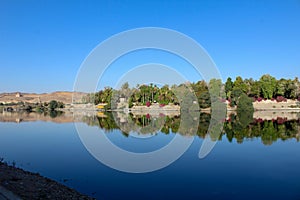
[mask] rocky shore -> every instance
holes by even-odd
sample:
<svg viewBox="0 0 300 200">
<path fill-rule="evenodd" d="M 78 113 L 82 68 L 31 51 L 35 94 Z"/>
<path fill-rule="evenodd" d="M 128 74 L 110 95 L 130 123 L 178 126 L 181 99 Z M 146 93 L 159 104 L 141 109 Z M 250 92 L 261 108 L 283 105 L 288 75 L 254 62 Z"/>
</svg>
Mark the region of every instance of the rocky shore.
<svg viewBox="0 0 300 200">
<path fill-rule="evenodd" d="M 12 166 L 8 166 L 6 163 L 0 162 L 0 190 L 2 186 L 4 189 L 0 191 L 0 199 L 13 199 L 34 200 L 47 199 L 51 200 L 55 199 L 76 200 L 87 200 L 94 199 L 85 195 L 81 194 L 73 189 L 67 187 L 50 179 L 43 177 L 36 173 L 28 172 L 18 168 Z M 13 193 L 14 198 L 7 197 L 7 195 L 1 193 Z"/>
</svg>

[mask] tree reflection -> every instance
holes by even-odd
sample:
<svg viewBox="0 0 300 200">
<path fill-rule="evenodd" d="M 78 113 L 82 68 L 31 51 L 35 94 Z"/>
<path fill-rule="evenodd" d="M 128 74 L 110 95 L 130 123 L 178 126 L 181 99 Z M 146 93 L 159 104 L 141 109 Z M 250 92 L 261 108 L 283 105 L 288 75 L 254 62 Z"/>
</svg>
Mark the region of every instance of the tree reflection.
<svg viewBox="0 0 300 200">
<path fill-rule="evenodd" d="M 148 114 L 146 115 L 136 116 L 125 114 L 116 116 L 112 112 L 108 112 L 103 116 L 98 116 L 84 117 L 82 120 L 91 126 L 98 126 L 106 132 L 110 132 L 113 130 L 117 129 L 121 130 L 122 134 L 127 137 L 129 136 L 131 131 L 134 131 L 140 134 L 158 133 L 165 134 L 174 133 L 186 136 L 197 136 L 203 139 L 207 134 L 209 126 L 213 126 L 211 123 L 211 115 L 208 113 L 189 112 L 185 113 L 181 113 L 181 116 L 167 116 L 162 114 L 154 116 Z M 239 113 L 236 115 L 230 115 L 224 123 L 223 131 L 221 136 L 212 137 L 213 140 L 221 140 L 224 136 L 230 142 L 236 141 L 238 143 L 242 143 L 246 140 L 251 139 L 260 139 L 264 145 L 270 145 L 279 140 L 283 141 L 294 138 L 299 142 L 300 136 L 300 119 L 289 120 L 279 117 L 276 119 L 270 120 L 254 119 L 246 113 Z"/>
<path fill-rule="evenodd" d="M 225 122 L 224 127 L 225 132 L 224 134 L 231 143 L 235 138 L 238 143 L 242 143 L 246 139 L 256 138 L 260 138 L 263 144 L 267 145 L 271 145 L 279 139 L 283 141 L 289 139 L 294 138 L 299 142 L 300 130 L 300 125 L 299 120 L 282 120 L 280 117 L 275 120 L 268 120 L 254 119 L 250 121 L 244 120 L 241 121 L 239 117 L 232 115 L 229 120 Z"/>
</svg>

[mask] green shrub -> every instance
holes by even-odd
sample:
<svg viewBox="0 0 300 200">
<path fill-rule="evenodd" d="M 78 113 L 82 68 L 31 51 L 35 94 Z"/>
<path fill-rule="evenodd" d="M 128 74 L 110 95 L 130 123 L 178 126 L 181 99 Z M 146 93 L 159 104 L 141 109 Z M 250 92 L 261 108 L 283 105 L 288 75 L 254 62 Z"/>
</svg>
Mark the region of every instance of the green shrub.
<svg viewBox="0 0 300 200">
<path fill-rule="evenodd" d="M 62 102 L 58 102 L 55 100 L 53 100 L 49 102 L 48 107 L 51 111 L 56 110 L 58 108 L 64 108 L 64 103 Z"/>
</svg>

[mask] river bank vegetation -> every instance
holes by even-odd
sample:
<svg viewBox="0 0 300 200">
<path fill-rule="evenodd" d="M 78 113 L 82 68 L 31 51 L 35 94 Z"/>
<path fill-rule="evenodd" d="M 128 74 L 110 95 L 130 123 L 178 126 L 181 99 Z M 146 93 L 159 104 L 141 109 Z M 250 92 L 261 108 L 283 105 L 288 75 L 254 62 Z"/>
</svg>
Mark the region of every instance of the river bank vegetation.
<svg viewBox="0 0 300 200">
<path fill-rule="evenodd" d="M 45 115 L 49 114 L 52 117 L 56 117 L 63 113 L 59 110 L 62 109 L 65 107 L 65 106 L 63 102 L 61 102 L 54 100 L 49 101 L 51 102 L 37 103 L 31 103 L 23 102 L 13 103 L 2 105 L 0 105 L 1 106 L 4 108 L 0 109 L 9 112 L 33 112 L 44 113 Z"/>
<path fill-rule="evenodd" d="M 228 102 L 231 107 L 240 107 L 240 110 L 247 109 L 252 110 L 251 105 L 249 102 L 267 100 L 267 99 L 278 102 L 283 102 L 288 100 L 286 99 L 300 100 L 300 83 L 298 78 L 292 79 L 286 79 L 282 78 L 278 80 L 274 77 L 268 74 L 261 76 L 257 81 L 251 78 L 245 79 L 239 76 L 233 80 L 229 77 L 224 84 L 220 79 L 211 79 L 208 84 L 203 80 L 193 83 L 185 83 L 178 85 L 165 85 L 159 88 L 156 84 L 142 85 L 138 85 L 134 88 L 130 88 L 128 83 L 126 83 L 118 90 L 113 89 L 110 87 L 106 87 L 98 92 L 89 94 L 83 97 L 82 101 L 85 103 L 92 103 L 97 104 L 102 103 L 106 103 L 106 109 L 113 109 L 113 103 L 128 102 L 129 108 L 140 105 L 151 106 L 153 103 L 158 104 L 162 107 L 168 104 L 181 105 L 183 101 L 180 97 L 184 96 L 187 90 L 191 90 L 196 97 L 200 108 L 203 109 L 211 107 L 212 102 L 220 101 L 221 102 Z"/>
</svg>

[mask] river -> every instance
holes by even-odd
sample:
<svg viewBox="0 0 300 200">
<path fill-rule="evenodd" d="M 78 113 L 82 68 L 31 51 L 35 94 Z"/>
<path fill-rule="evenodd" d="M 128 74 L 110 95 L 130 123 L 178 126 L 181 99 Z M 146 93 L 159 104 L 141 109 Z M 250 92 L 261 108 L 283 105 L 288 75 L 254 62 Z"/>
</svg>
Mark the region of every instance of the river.
<svg viewBox="0 0 300 200">
<path fill-rule="evenodd" d="M 52 115 L 36 114 L 0 113 L 0 157 L 8 163 L 29 171 L 36 172 L 98 199 L 269 199 L 300 199 L 300 193 L 300 122 L 298 113 L 272 115 L 272 119 L 259 117 L 264 113 L 254 114 L 255 118 L 248 120 L 241 119 L 234 115 L 228 116 L 224 122 L 224 127 L 222 133 L 215 141 L 215 145 L 206 157 L 200 159 L 198 155 L 201 146 L 206 136 L 210 121 L 210 114 L 202 113 L 196 117 L 198 123 L 196 129 L 186 130 L 191 127 L 180 127 L 181 120 L 180 116 L 154 115 L 133 116 L 125 114 L 99 113 L 95 116 L 75 116 L 67 113 Z M 101 146 L 103 138 L 107 138 L 113 145 L 128 152 L 139 154 L 156 151 L 162 149 L 176 138 L 182 143 L 190 144 L 185 152 L 172 162 L 156 170 L 155 163 L 150 163 L 148 167 L 138 162 L 137 172 L 144 167 L 151 172 L 145 173 L 129 173 L 124 171 L 134 170 L 129 162 L 136 162 L 128 158 L 118 158 L 113 151 Z M 112 160 L 106 162 L 107 156 Z M 160 160 L 169 158 L 161 156 Z"/>
</svg>

